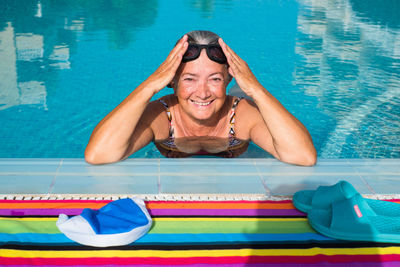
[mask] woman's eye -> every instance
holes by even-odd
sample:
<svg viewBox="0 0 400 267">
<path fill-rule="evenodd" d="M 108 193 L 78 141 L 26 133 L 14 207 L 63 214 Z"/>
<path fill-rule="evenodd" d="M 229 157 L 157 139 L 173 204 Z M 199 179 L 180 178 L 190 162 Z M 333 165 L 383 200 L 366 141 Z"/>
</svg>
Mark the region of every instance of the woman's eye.
<svg viewBox="0 0 400 267">
<path fill-rule="evenodd" d="M 193 81 L 193 79 L 191 78 L 184 78 L 184 81 Z"/>
<path fill-rule="evenodd" d="M 216 82 L 218 82 L 222 80 L 221 78 L 213 78 L 212 80 Z"/>
</svg>

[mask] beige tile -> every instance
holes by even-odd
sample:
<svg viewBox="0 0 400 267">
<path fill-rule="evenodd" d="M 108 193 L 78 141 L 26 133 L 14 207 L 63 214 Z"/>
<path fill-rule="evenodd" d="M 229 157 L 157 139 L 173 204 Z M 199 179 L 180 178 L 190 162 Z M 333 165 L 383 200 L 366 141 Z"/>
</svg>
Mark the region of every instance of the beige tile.
<svg viewBox="0 0 400 267">
<path fill-rule="evenodd" d="M 345 180 L 352 184 L 357 191 L 362 194 L 373 194 L 374 192 L 370 190 L 366 184 L 362 180 L 358 175 L 341 175 L 339 174 L 335 176 L 328 175 L 330 176 L 316 176 L 302 177 L 292 176 L 288 177 L 282 176 L 272 176 L 264 177 L 264 181 L 271 195 L 292 195 L 298 191 L 303 190 L 313 190 L 318 188 L 318 186 L 329 186 L 335 184 L 341 180 Z"/>
<path fill-rule="evenodd" d="M 0 175 L 0 194 L 48 194 L 54 175 Z"/>
<path fill-rule="evenodd" d="M 160 173 L 172 176 L 176 174 L 193 174 L 201 176 L 214 176 L 222 174 L 225 175 L 233 175 L 240 174 L 244 175 L 248 174 L 252 175 L 257 173 L 257 170 L 252 160 L 234 159 L 206 158 L 202 158 L 200 159 L 168 159 L 160 160 Z"/>
<path fill-rule="evenodd" d="M 90 175 L 115 174 L 126 175 L 133 174 L 138 175 L 143 174 L 147 175 L 151 174 L 156 175 L 159 170 L 159 161 L 156 159 L 141 159 L 127 160 L 111 164 L 97 165 L 91 165 L 87 163 L 82 159 L 64 159 L 59 170 L 59 174 L 72 175 L 79 174 L 92 176 Z"/>
<path fill-rule="evenodd" d="M 17 175 L 25 173 L 31 173 L 29 174 L 37 173 L 38 175 L 45 174 L 54 174 L 60 166 L 61 159 L 0 159 L 0 174 L 6 175 L 7 174 L 12 174 Z"/>
<path fill-rule="evenodd" d="M 167 175 L 161 176 L 161 193 L 178 194 L 219 194 L 217 193 L 226 194 L 267 194 L 260 179 L 257 175 L 243 176 L 239 174 L 232 176 L 232 175 L 226 176 L 222 175 L 218 176 L 209 175 L 207 176 L 196 175 L 178 176 L 171 176 Z"/>
<path fill-rule="evenodd" d="M 158 194 L 158 176 L 151 175 L 147 176 L 133 175 L 128 176 L 114 175 L 89 176 L 81 175 L 58 175 L 56 179 L 54 186 L 50 192 L 54 194 Z"/>
<path fill-rule="evenodd" d="M 399 175 L 376 175 L 370 176 L 366 175 L 362 177 L 368 184 L 376 194 L 400 194 L 400 182 Z"/>
</svg>

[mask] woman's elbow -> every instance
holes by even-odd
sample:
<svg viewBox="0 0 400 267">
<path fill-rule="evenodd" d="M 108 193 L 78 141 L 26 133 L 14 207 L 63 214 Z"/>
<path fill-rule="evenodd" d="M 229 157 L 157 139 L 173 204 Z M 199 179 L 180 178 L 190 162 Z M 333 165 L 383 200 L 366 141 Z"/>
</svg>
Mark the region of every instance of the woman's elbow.
<svg viewBox="0 0 400 267">
<path fill-rule="evenodd" d="M 310 166 L 308 167 L 314 166 L 317 162 L 317 154 L 315 150 L 316 149 L 309 151 L 305 151 L 301 153 L 295 153 L 297 154 L 289 153 L 283 156 L 281 155 L 278 159 L 284 162 L 291 164 L 302 166 Z"/>
<path fill-rule="evenodd" d="M 305 156 L 304 161 L 302 165 L 305 166 L 311 166 L 309 167 L 316 165 L 317 161 L 317 157 L 316 153 L 314 154 Z"/>
<path fill-rule="evenodd" d="M 84 155 L 85 161 L 90 164 L 95 165 L 102 164 L 105 162 L 101 162 L 99 158 L 94 151 L 87 148 L 86 149 Z"/>
<path fill-rule="evenodd" d="M 99 152 L 92 149 L 86 148 L 84 156 L 86 162 L 90 164 L 95 165 L 105 164 L 112 163 L 117 161 L 119 160 L 111 160 L 108 155 L 104 155 L 104 153 L 97 153 Z"/>
<path fill-rule="evenodd" d="M 311 150 L 306 152 L 305 151 L 301 157 L 300 164 L 298 165 L 307 166 L 312 166 L 316 165 L 317 161 L 317 154 L 315 149 L 313 149 Z"/>
</svg>

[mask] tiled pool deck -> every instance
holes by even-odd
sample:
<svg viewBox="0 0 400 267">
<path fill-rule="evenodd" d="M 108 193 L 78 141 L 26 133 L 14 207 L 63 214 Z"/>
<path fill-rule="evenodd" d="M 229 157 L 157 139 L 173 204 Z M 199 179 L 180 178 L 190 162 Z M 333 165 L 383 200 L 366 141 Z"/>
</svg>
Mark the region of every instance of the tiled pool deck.
<svg viewBox="0 0 400 267">
<path fill-rule="evenodd" d="M 173 195 L 191 199 L 221 195 L 230 196 L 234 199 L 238 196 L 252 196 L 256 198 L 270 198 L 293 195 L 296 191 L 306 189 L 314 189 L 320 185 L 331 185 L 340 180 L 348 180 L 361 194 L 382 197 L 400 194 L 400 159 L 320 159 L 315 167 L 302 167 L 285 164 L 273 159 L 220 159 L 206 158 L 198 159 L 129 159 L 123 162 L 108 165 L 94 166 L 88 164 L 82 159 L 0 159 L 0 197 L 26 195 L 62 196 L 67 195 L 96 195 L 100 196 L 149 195 L 161 199 Z"/>
</svg>

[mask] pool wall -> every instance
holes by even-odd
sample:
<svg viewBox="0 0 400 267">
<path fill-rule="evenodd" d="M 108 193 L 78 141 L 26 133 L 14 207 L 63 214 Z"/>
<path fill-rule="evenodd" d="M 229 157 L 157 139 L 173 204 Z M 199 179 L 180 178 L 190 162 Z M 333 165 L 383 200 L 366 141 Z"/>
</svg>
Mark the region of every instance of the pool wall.
<svg viewBox="0 0 400 267">
<path fill-rule="evenodd" d="M 53 159 L 0 159 L 0 194 L 2 198 L 27 197 L 80 197 L 116 197 L 138 195 L 153 199 L 185 199 L 189 200 L 236 199 L 265 199 L 277 197 L 291 197 L 296 191 L 306 189 L 314 189 L 321 185 L 330 185 L 342 180 L 348 180 L 362 194 L 380 198 L 391 197 L 400 193 L 400 159 L 320 159 L 315 167 L 303 167 L 286 164 L 273 159 L 130 159 L 114 164 L 97 166 L 89 165 L 82 159 L 69 159 L 55 158 Z"/>
</svg>

